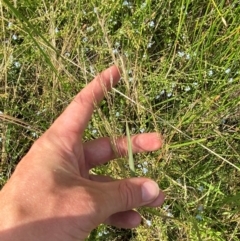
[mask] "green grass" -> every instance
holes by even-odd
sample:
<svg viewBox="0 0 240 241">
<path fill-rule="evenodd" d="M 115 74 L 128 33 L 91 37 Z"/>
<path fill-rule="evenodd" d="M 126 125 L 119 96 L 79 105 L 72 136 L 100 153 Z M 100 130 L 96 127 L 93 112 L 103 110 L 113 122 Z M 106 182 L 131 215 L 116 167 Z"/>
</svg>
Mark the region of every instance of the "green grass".
<svg viewBox="0 0 240 241">
<path fill-rule="evenodd" d="M 146 208 L 140 209 L 143 219 L 143 225 L 133 230 L 121 230 L 102 225 L 91 233 L 89 240 L 170 240 L 240 240 L 240 234 L 240 97 L 240 43 L 240 5 L 239 1 L 192 1 L 188 0 L 174 1 L 95 1 L 35 1 L 25 0 L 15 1 L 15 7 L 12 1 L 2 0 L 0 4 L 1 23 L 0 32 L 1 41 L 0 52 L 0 109 L 3 113 L 0 117 L 0 137 L 1 159 L 0 184 L 4 185 L 18 162 L 25 154 L 35 139 L 45 131 L 71 100 L 75 94 L 89 82 L 95 74 L 116 62 L 123 70 L 121 83 L 105 99 L 95 113 L 85 133 L 85 140 L 90 140 L 102 136 L 115 136 L 126 135 L 126 120 L 131 134 L 143 132 L 158 131 L 162 133 L 166 143 L 159 152 L 134 155 L 135 175 L 149 177 L 157 181 L 167 195 L 164 207 L 155 209 Z M 131 176 L 127 157 L 98 168 L 93 171 L 119 178 Z"/>
<path fill-rule="evenodd" d="M 126 123 L 126 132 L 127 138 L 128 152 L 129 166 L 131 174 L 131 176 L 135 176 L 135 169 L 133 155 L 132 146 L 130 132 L 127 121 Z"/>
</svg>

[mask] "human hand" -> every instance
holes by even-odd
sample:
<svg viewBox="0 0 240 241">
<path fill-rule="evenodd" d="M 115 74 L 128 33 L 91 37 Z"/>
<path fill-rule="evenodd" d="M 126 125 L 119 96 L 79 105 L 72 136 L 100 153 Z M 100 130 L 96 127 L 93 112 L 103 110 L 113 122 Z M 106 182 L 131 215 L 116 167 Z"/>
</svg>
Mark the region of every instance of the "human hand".
<svg viewBox="0 0 240 241">
<path fill-rule="evenodd" d="M 92 114 L 95 104 L 101 101 L 106 90 L 110 90 L 118 81 L 120 77 L 119 72 L 116 66 L 112 66 L 99 75 L 80 92 L 66 109 L 52 125 L 33 145 L 25 157 L 21 160 L 12 176 L 0 193 L 0 240 L 4 241 L 11 240 L 29 240 L 33 241 L 48 240 L 54 241 L 59 240 L 69 241 L 74 240 L 84 240 L 94 228 L 103 223 L 123 228 L 133 228 L 140 224 L 141 218 L 139 214 L 131 209 L 143 206 L 155 207 L 161 205 L 164 200 L 164 195 L 155 182 L 146 178 L 132 178 L 120 180 L 113 180 L 109 177 L 92 175 L 88 174 L 90 169 L 114 159 L 127 153 L 127 140 L 124 136 L 115 140 L 117 153 L 112 150 L 110 139 L 106 137 L 84 143 L 82 141 L 83 133 Z M 161 147 L 162 141 L 157 133 L 151 133 L 131 136 L 133 153 L 157 150 Z"/>
</svg>

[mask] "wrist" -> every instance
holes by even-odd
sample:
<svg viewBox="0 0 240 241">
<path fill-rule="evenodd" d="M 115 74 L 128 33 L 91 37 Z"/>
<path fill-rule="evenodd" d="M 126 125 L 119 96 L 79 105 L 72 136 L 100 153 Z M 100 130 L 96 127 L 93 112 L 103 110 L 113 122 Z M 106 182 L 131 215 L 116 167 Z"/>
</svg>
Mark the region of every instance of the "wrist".
<svg viewBox="0 0 240 241">
<path fill-rule="evenodd" d="M 21 229 L 17 228 L 25 224 L 27 219 L 27 214 L 25 209 L 17 200 L 15 192 L 15 188 L 10 188 L 15 185 L 11 185 L 13 180 L 10 179 L 9 181 L 3 188 L 0 192 L 0 240 L 2 241 L 19 240 L 23 240 L 25 239 L 21 239 L 19 230 Z"/>
</svg>

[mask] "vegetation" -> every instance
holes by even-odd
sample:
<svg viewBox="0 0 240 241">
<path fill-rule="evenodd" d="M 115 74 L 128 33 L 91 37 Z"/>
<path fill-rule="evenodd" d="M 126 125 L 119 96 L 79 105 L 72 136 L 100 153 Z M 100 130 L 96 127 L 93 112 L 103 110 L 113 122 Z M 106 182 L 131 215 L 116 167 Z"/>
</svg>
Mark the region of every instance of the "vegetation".
<svg viewBox="0 0 240 241">
<path fill-rule="evenodd" d="M 67 105 L 78 91 L 84 87 L 98 72 L 115 63 L 122 69 L 122 79 L 116 88 L 108 94 L 94 114 L 84 137 L 86 141 L 103 136 L 115 136 L 126 135 L 126 121 L 131 134 L 145 132 L 158 131 L 165 137 L 165 143 L 162 149 L 153 153 L 134 155 L 135 175 L 148 177 L 156 180 L 167 196 L 164 206 L 156 209 L 144 208 L 139 210 L 143 218 L 143 224 L 135 230 L 122 230 L 102 225 L 92 232 L 88 240 L 134 240 L 138 241 L 153 240 L 230 240 L 235 241 L 240 239 L 240 57 L 240 2 L 236 0 L 229 1 L 211 0 L 196 1 L 190 0 L 173 1 L 169 0 L 104 1 L 90 0 L 37 1 L 29 0 L 0 0 L 1 27 L 0 31 L 0 146 L 1 150 L 0 185 L 4 185 L 18 162 L 28 150 L 34 140 L 44 132 Z M 126 157 L 94 169 L 93 173 L 103 173 L 118 178 L 128 178 L 131 174 Z"/>
</svg>

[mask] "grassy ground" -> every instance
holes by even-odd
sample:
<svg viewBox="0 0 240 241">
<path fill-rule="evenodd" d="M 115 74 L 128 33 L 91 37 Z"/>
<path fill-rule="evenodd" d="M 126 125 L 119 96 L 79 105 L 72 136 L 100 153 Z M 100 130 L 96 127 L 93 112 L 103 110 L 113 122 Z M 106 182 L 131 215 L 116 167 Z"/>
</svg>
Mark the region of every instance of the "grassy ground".
<svg viewBox="0 0 240 241">
<path fill-rule="evenodd" d="M 125 125 L 127 119 L 132 134 L 141 132 L 160 131 L 165 138 L 165 145 L 159 152 L 137 155 L 134 160 L 138 176 L 146 176 L 156 180 L 167 195 L 165 206 L 157 209 L 142 209 L 143 223 L 139 228 L 132 230 L 121 230 L 101 225 L 90 235 L 89 240 L 134 240 L 138 241 L 151 240 L 240 240 L 240 74 L 239 70 L 240 58 L 240 2 L 236 0 L 222 1 L 218 0 L 144 1 L 97 0 L 63 1 L 0 0 L 0 12 L 1 18 L 0 37 L 1 41 L 0 50 L 0 145 L 1 151 L 0 186 L 5 183 L 13 171 L 16 164 L 27 151 L 35 139 L 44 132 L 74 96 L 98 72 L 116 62 L 124 70 L 121 82 L 104 100 L 91 121 L 85 135 L 86 140 L 94 139 L 100 136 L 117 136 L 126 134 Z M 130 175 L 126 160 L 122 159 L 94 170 L 95 173 L 109 174 L 116 178 L 122 178 Z"/>
</svg>

